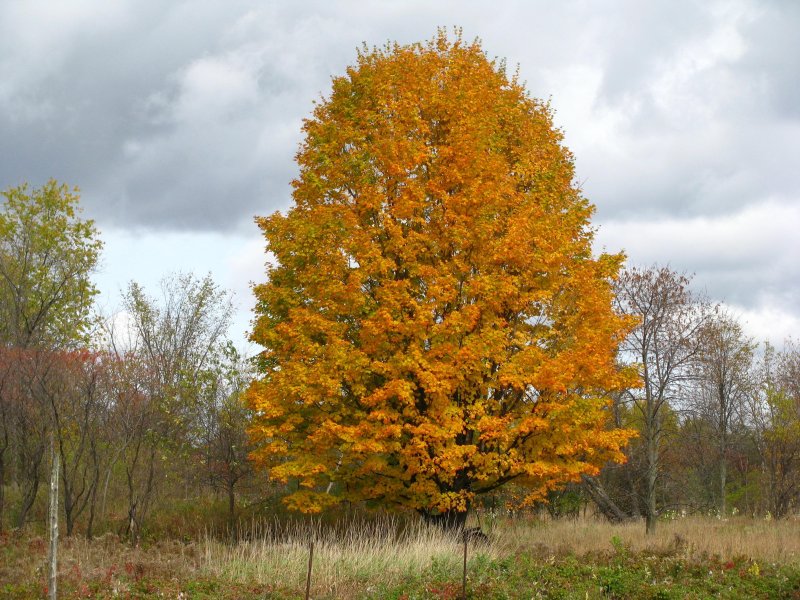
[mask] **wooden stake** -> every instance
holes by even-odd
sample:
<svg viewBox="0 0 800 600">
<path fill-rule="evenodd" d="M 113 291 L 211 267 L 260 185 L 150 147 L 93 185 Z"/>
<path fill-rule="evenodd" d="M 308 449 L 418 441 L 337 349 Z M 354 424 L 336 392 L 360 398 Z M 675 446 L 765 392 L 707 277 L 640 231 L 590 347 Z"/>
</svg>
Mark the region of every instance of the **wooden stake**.
<svg viewBox="0 0 800 600">
<path fill-rule="evenodd" d="M 467 586 L 466 582 L 467 574 L 467 561 L 468 539 L 468 535 L 465 529 L 463 532 L 463 563 L 462 586 L 462 599 L 467 600 Z"/>
<path fill-rule="evenodd" d="M 50 487 L 49 518 L 49 530 L 50 536 L 49 561 L 48 595 L 50 600 L 57 600 L 57 554 L 58 532 L 58 490 L 60 463 L 60 454 L 56 451 L 54 438 L 51 433 L 51 446 L 52 466 Z"/>
<path fill-rule="evenodd" d="M 305 600 L 309 600 L 310 596 L 311 575 L 312 571 L 313 557 L 314 543 L 312 540 L 310 543 L 310 548 L 308 564 L 307 575 L 306 589 L 305 596 Z"/>
</svg>

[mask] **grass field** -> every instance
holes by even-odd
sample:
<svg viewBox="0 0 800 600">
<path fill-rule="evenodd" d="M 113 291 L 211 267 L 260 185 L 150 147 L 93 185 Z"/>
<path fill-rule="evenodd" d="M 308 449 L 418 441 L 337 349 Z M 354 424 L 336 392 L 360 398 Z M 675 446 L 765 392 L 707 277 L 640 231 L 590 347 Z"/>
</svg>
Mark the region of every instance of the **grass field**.
<svg viewBox="0 0 800 600">
<path fill-rule="evenodd" d="M 311 597 L 316 598 L 457 598 L 461 592 L 462 543 L 435 530 L 389 518 L 329 526 L 264 524 L 247 528 L 248 539 L 229 544 L 211 535 L 195 542 L 149 542 L 133 548 L 110 535 L 89 542 L 77 537 L 62 540 L 60 547 L 59 598 L 303 598 L 310 540 L 315 539 Z M 592 520 L 546 522 L 529 518 L 484 520 L 481 524 L 489 532 L 490 542 L 470 545 L 468 564 L 468 598 L 800 598 L 800 520 L 758 521 L 750 519 L 685 518 L 661 523 L 657 535 L 645 538 L 642 524 L 612 525 Z M 37 536 L 9 534 L 0 537 L 0 598 L 36 598 L 45 595 L 46 539 Z"/>
</svg>

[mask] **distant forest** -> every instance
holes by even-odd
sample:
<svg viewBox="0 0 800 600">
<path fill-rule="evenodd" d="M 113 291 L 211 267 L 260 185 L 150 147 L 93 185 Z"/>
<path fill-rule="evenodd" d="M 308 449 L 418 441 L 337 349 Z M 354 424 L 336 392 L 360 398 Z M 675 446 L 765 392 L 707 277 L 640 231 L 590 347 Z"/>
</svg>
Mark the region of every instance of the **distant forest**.
<svg viewBox="0 0 800 600">
<path fill-rule="evenodd" d="M 178 273 L 163 280 L 160 290 L 147 290 L 131 281 L 119 316 L 98 314 L 92 275 L 103 250 L 94 222 L 81 216 L 77 192 L 53 180 L 38 190 L 24 186 L 4 191 L 0 227 L 0 529 L 45 526 L 49 467 L 54 451 L 61 461 L 60 500 L 65 532 L 90 537 L 110 531 L 135 540 L 142 536 L 181 535 L 286 512 L 280 500 L 297 483 L 277 484 L 247 458 L 254 448 L 247 430 L 254 416 L 241 397 L 256 373 L 253 360 L 239 354 L 227 335 L 232 313 L 230 294 L 208 277 Z M 558 519 L 591 510 L 613 521 L 644 518 L 653 528 L 657 519 L 676 514 L 743 514 L 783 518 L 795 510 L 800 491 L 800 350 L 790 339 L 779 349 L 747 336 L 733 311 L 696 293 L 690 277 L 661 266 L 626 268 L 614 283 L 615 311 L 635 318 L 629 334 L 621 343 L 617 361 L 638 371 L 642 385 L 609 396 L 609 427 L 633 429 L 637 434 L 626 447 L 627 463 L 607 465 L 596 478 L 585 476 L 549 494 L 548 499 L 524 510 L 545 512 Z M 522 492 L 511 483 L 476 499 L 475 509 L 514 512 Z"/>
</svg>

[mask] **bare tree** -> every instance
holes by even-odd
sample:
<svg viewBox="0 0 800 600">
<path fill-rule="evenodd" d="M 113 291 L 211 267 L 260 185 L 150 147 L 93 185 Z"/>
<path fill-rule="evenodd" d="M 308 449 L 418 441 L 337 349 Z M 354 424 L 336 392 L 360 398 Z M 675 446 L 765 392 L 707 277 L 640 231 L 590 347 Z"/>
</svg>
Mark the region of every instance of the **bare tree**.
<svg viewBox="0 0 800 600">
<path fill-rule="evenodd" d="M 12 396 L 13 426 L 13 445 L 16 450 L 17 483 L 22 492 L 15 526 L 20 529 L 25 525 L 28 516 L 35 503 L 43 476 L 42 467 L 51 423 L 45 400 L 37 383 L 49 367 L 51 353 L 45 349 L 18 349 L 16 366 L 17 372 L 17 384 Z"/>
<path fill-rule="evenodd" d="M 8 348 L 0 346 L 0 532 L 4 530 L 5 514 L 5 488 L 7 473 L 6 455 L 10 446 L 12 429 L 11 416 L 11 389 L 14 385 L 15 368 L 14 370 L 16 351 L 12 348 Z"/>
<path fill-rule="evenodd" d="M 691 376 L 691 367 L 700 349 L 700 332 L 707 318 L 707 304 L 698 300 L 689 289 L 690 279 L 665 267 L 652 267 L 647 269 L 629 268 L 622 273 L 616 284 L 616 302 L 619 312 L 636 316 L 639 322 L 620 347 L 624 359 L 638 366 L 642 383 L 642 388 L 628 390 L 625 395 L 641 418 L 642 442 L 645 455 L 644 507 L 647 533 L 654 534 L 658 513 L 656 495 L 661 466 L 660 460 L 663 438 L 663 409 L 671 402 L 677 402 L 684 384 Z"/>
<path fill-rule="evenodd" d="M 743 333 L 741 325 L 727 312 L 719 306 L 701 329 L 701 345 L 696 366 L 697 393 L 693 401 L 693 409 L 711 428 L 716 444 L 718 512 L 722 515 L 726 514 L 728 456 L 730 447 L 730 438 L 734 421 L 740 419 L 751 385 L 751 376 L 755 343 Z"/>
<path fill-rule="evenodd" d="M 232 313 L 232 304 L 228 293 L 218 287 L 209 276 L 199 279 L 190 274 L 177 274 L 162 280 L 160 298 L 149 297 L 135 281 L 131 283 L 124 298 L 124 306 L 131 323 L 132 343 L 126 354 L 125 360 L 139 363 L 137 393 L 130 396 L 129 412 L 125 421 L 126 450 L 124 455 L 128 500 L 128 533 L 134 541 L 138 535 L 156 489 L 159 451 L 165 447 L 174 452 L 191 445 L 200 404 L 202 377 L 228 328 Z"/>
<path fill-rule="evenodd" d="M 95 496 L 95 491 L 99 483 L 99 472 L 94 462 L 91 450 L 97 443 L 103 407 L 101 402 L 100 373 L 102 366 L 102 355 L 87 351 L 68 351 L 53 355 L 53 363 L 47 373 L 39 380 L 40 392 L 49 405 L 55 443 L 62 467 L 62 479 L 66 535 L 72 535 L 77 519 Z"/>
</svg>

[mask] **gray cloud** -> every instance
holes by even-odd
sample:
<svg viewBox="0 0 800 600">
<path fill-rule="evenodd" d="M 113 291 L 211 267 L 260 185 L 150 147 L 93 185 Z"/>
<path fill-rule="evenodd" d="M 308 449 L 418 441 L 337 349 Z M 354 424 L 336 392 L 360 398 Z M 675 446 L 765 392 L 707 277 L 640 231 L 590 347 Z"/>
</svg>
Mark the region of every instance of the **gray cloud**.
<svg viewBox="0 0 800 600">
<path fill-rule="evenodd" d="M 590 96 L 589 109 L 575 118 L 565 117 L 568 142 L 573 137 L 580 177 L 587 179 L 586 193 L 598 203 L 602 215 L 609 217 L 644 215 L 657 218 L 675 214 L 692 215 L 723 213 L 771 196 L 796 196 L 800 185 L 800 172 L 794 167 L 800 148 L 797 116 L 782 109 L 797 88 L 796 69 L 784 67 L 800 57 L 800 42 L 787 31 L 800 23 L 797 10 L 784 11 L 777 5 L 755 5 L 747 3 L 638 3 L 630 16 L 601 21 L 606 43 L 594 65 L 600 75 L 596 85 L 583 91 Z M 583 137 L 581 128 L 594 117 L 608 125 L 592 136 Z M 782 26 L 773 28 L 776 20 L 783 20 Z"/>
<path fill-rule="evenodd" d="M 797 300 L 800 296 L 800 239 L 796 234 L 800 218 L 800 203 L 767 201 L 724 215 L 684 218 L 674 217 L 657 220 L 642 219 L 607 221 L 601 224 L 596 240 L 597 247 L 615 251 L 621 247 L 627 254 L 629 262 L 641 266 L 669 263 L 671 268 L 694 276 L 693 288 L 715 301 L 722 301 L 750 312 L 750 318 L 759 325 L 751 333 L 763 337 L 769 334 L 774 344 L 780 344 L 786 335 L 800 335 L 800 316 L 797 312 Z M 767 333 L 763 314 L 780 315 L 772 318 L 773 330 Z M 777 322 L 782 318 L 792 329 L 787 330 Z M 761 317 L 753 316 L 760 311 Z"/>
<path fill-rule="evenodd" d="M 37 184 L 52 176 L 83 188 L 85 212 L 109 230 L 220 233 L 256 237 L 251 217 L 287 207 L 302 119 L 310 113 L 314 99 L 327 93 L 331 78 L 354 62 L 356 46 L 395 40 L 404 43 L 431 38 L 438 26 L 463 25 L 465 38 L 481 37 L 488 55 L 506 58 L 511 70 L 517 63 L 532 95 L 552 99 L 558 123 L 576 157 L 577 174 L 587 196 L 597 205 L 602 241 L 612 250 L 624 246 L 635 263 L 668 262 L 693 273 L 711 294 L 747 308 L 796 311 L 800 277 L 791 259 L 800 250 L 774 243 L 778 234 L 769 226 L 769 205 L 796 230 L 800 200 L 800 38 L 800 4 L 789 2 L 624 1 L 615 3 L 489 2 L 448 0 L 441 2 L 261 2 L 245 0 L 168 3 L 146 0 L 110 3 L 90 0 L 62 3 L 34 0 L 0 3 L 0 188 L 26 181 Z M 700 236 L 703 227 L 710 227 L 714 235 Z M 680 242 L 690 230 L 692 244 Z"/>
<path fill-rule="evenodd" d="M 225 230 L 248 222 L 253 214 L 286 207 L 300 125 L 318 94 L 327 92 L 330 77 L 352 62 L 359 42 L 409 41 L 428 38 L 439 24 L 463 23 L 466 36 L 482 35 L 487 52 L 518 64 L 534 95 L 551 96 L 578 161 L 578 175 L 603 216 L 691 214 L 726 211 L 759 198 L 797 193 L 800 180 L 793 158 L 800 153 L 798 137 L 798 8 L 779 4 L 668 2 L 657 3 L 621 2 L 610 7 L 585 2 L 558 8 L 550 3 L 442 3 L 431 9 L 420 3 L 272 3 L 210 1 L 168 5 L 156 2 L 83 3 L 59 12 L 49 3 L 9 3 L 3 9 L 0 114 L 0 183 L 56 177 L 82 186 L 88 208 L 101 222 L 157 228 Z"/>
<path fill-rule="evenodd" d="M 133 2 L 92 15 L 92 3 L 83 4 L 83 11 L 59 13 L 46 4 L 4 5 L 0 10 L 3 37 L 0 92 L 0 151 L 6 159 L 0 165 L 0 182 L 6 186 L 25 180 L 41 181 L 51 176 L 82 186 L 86 209 L 102 223 L 150 228 L 224 230 L 249 222 L 254 214 L 287 207 L 302 118 L 310 113 L 313 101 L 328 90 L 331 75 L 343 72 L 363 40 L 380 43 L 399 33 L 412 40 L 416 19 L 414 6 L 390 7 L 367 26 L 371 14 L 354 1 L 334 7 L 327 3 L 195 2 L 165 6 L 158 2 Z M 400 20 L 397 28 L 387 26 L 392 17 Z M 426 26 L 424 38 L 436 29 Z M 384 31 L 373 35 L 373 26 Z"/>
</svg>

